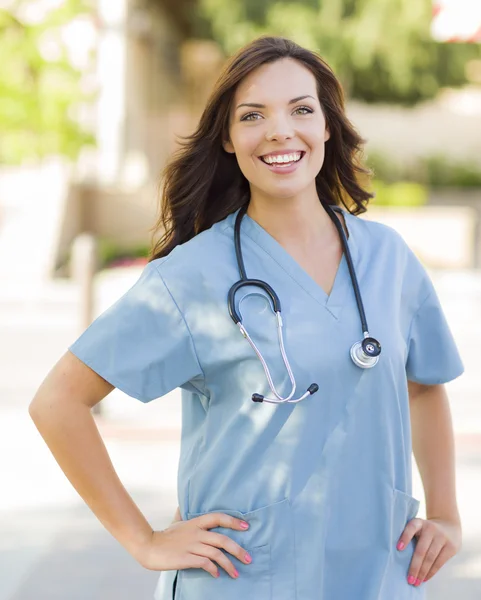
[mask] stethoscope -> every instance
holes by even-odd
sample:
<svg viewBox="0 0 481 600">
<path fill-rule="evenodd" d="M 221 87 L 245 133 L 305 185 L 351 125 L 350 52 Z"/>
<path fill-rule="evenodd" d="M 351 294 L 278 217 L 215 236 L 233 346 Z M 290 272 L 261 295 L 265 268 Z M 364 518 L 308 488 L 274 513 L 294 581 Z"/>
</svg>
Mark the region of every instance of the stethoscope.
<svg viewBox="0 0 481 600">
<path fill-rule="evenodd" d="M 281 306 L 280 301 L 276 293 L 270 285 L 260 279 L 248 279 L 246 273 L 242 254 L 240 236 L 241 222 L 247 210 L 247 205 L 239 210 L 235 221 L 234 232 L 234 243 L 238 267 L 241 279 L 232 286 L 228 293 L 228 307 L 230 316 L 239 328 L 241 333 L 249 342 L 262 364 L 271 390 L 275 398 L 268 398 L 260 394 L 254 393 L 251 401 L 258 402 L 264 401 L 276 404 L 287 403 L 297 403 L 318 391 L 319 387 L 317 383 L 312 383 L 304 394 L 297 399 L 293 399 L 296 388 L 296 382 L 285 351 L 282 329 L 283 325 L 281 314 Z M 268 367 L 264 358 L 242 323 L 242 317 L 235 305 L 236 292 L 244 286 L 252 286 L 260 288 L 269 295 L 272 305 L 272 309 L 277 318 L 277 327 L 280 350 L 292 387 L 290 394 L 284 398 L 278 393 L 274 384 Z M 354 343 L 350 350 L 350 355 L 355 365 L 364 369 L 372 368 L 377 364 L 381 350 L 381 344 L 374 338 L 370 336 L 358 283 L 346 237 L 341 223 L 334 211 L 342 211 L 338 206 L 323 205 L 326 211 L 334 223 L 339 233 L 347 262 L 361 322 L 364 337 L 362 341 Z"/>
</svg>

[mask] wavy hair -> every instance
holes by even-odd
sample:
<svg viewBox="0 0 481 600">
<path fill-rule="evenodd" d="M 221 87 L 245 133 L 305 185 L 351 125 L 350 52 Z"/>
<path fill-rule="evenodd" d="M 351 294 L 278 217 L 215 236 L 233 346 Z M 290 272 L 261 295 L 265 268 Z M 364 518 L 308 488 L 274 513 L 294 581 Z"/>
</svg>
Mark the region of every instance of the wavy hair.
<svg viewBox="0 0 481 600">
<path fill-rule="evenodd" d="M 342 205 L 352 214 L 360 214 L 366 211 L 367 202 L 375 196 L 361 186 L 361 180 L 369 181 L 370 171 L 361 164 L 364 141 L 345 115 L 343 90 L 332 70 L 320 56 L 283 37 L 262 36 L 240 49 L 226 64 L 213 89 L 194 133 L 181 138 L 180 146 L 162 172 L 162 188 L 159 219 L 151 230 L 154 236 L 162 231 L 161 236 L 151 249 L 149 261 L 168 255 L 176 246 L 185 242 L 248 203 L 250 198 L 249 183 L 239 168 L 235 155 L 225 152 L 222 142 L 229 139 L 229 118 L 232 102 L 238 85 L 247 75 L 262 65 L 286 58 L 296 59 L 310 70 L 316 79 L 318 96 L 331 137 L 326 143 L 324 163 L 316 179 L 317 192 L 322 204 Z"/>
</svg>

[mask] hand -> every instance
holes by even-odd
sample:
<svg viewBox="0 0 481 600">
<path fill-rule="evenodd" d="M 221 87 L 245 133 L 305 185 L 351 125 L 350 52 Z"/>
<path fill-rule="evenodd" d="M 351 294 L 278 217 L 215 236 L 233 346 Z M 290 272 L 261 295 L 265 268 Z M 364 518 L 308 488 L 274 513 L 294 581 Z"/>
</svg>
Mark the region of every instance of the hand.
<svg viewBox="0 0 481 600">
<path fill-rule="evenodd" d="M 238 578 L 238 573 L 231 561 L 221 549 L 232 555 L 245 564 L 249 564 L 252 560 L 246 551 L 229 537 L 209 530 L 216 527 L 225 527 L 244 532 L 248 527 L 241 525 L 244 521 L 222 513 L 211 513 L 185 521 L 175 521 L 165 530 L 152 532 L 151 537 L 138 553 L 137 560 L 145 568 L 158 571 L 197 568 L 203 569 L 215 577 L 219 576 L 217 564 L 221 567 L 233 578 Z"/>
<path fill-rule="evenodd" d="M 415 550 L 412 558 L 408 575 L 408 583 L 417 586 L 433 577 L 445 563 L 461 549 L 461 527 L 459 523 L 441 519 L 433 518 L 425 520 L 418 518 L 413 518 L 406 526 L 397 547 L 401 552 L 413 538 L 417 538 Z"/>
</svg>

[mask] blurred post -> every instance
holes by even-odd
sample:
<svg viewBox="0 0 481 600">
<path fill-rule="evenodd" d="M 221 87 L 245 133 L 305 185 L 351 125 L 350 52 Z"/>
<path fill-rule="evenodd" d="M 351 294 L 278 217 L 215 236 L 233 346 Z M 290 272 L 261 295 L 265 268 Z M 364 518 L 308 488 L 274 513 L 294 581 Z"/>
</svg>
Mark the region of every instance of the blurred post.
<svg viewBox="0 0 481 600">
<path fill-rule="evenodd" d="M 72 246 L 70 270 L 71 277 L 77 285 L 79 296 L 79 328 L 81 333 L 91 324 L 94 319 L 94 278 L 98 265 L 97 242 L 95 235 L 85 232 L 78 235 L 74 240 Z M 100 402 L 93 409 L 94 414 L 100 414 Z"/>
</svg>

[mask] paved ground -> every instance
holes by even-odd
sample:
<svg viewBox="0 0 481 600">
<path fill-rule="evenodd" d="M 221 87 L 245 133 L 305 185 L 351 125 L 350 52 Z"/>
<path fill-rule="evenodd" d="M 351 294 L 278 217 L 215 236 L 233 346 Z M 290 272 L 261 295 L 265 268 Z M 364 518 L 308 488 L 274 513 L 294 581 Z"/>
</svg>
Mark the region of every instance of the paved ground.
<svg viewBox="0 0 481 600">
<path fill-rule="evenodd" d="M 0 600 L 136 600 L 151 599 L 158 575 L 141 568 L 104 530 L 80 500 L 53 460 L 28 417 L 27 406 L 36 388 L 48 370 L 78 333 L 76 290 L 67 282 L 32 290 L 11 284 L 0 288 L 0 447 L 2 482 L 0 486 Z M 478 365 L 481 330 L 481 274 L 463 273 L 437 273 L 435 281 L 466 364 L 466 375 L 449 385 L 457 441 L 458 493 L 464 525 L 464 548 L 429 585 L 429 600 L 479 600 L 481 596 L 481 382 L 481 370 Z M 130 492 L 154 527 L 160 528 L 168 523 L 176 508 L 175 489 L 179 427 L 179 404 L 176 392 L 156 403 L 142 405 L 115 390 L 102 404 L 104 412 L 99 424 L 116 469 Z M 97 285 L 97 302 L 100 311 L 136 278 L 138 272 L 130 270 L 103 276 Z M 415 494 L 421 498 L 419 479 L 415 476 Z"/>
</svg>

